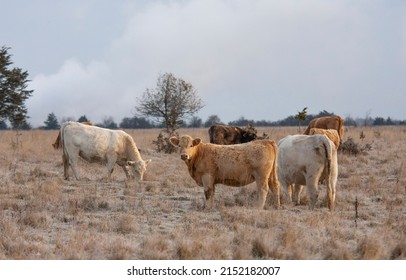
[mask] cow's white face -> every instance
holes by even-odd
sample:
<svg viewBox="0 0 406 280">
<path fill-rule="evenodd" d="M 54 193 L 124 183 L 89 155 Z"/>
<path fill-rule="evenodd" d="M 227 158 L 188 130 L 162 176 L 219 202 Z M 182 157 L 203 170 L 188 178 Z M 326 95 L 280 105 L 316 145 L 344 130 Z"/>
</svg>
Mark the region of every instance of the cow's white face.
<svg viewBox="0 0 406 280">
<path fill-rule="evenodd" d="M 171 144 L 177 147 L 180 147 L 180 151 L 181 159 L 185 161 L 189 160 L 193 155 L 194 153 L 194 147 L 201 143 L 201 139 L 199 138 L 194 139 L 188 135 L 184 135 L 179 140 L 178 138 L 174 136 L 170 138 L 170 140 Z"/>
<path fill-rule="evenodd" d="M 147 165 L 151 162 L 150 158 L 149 160 L 143 161 L 144 160 L 134 161 L 127 161 L 127 165 L 131 168 L 136 180 L 140 181 L 143 180 L 143 177 L 146 170 Z"/>
</svg>

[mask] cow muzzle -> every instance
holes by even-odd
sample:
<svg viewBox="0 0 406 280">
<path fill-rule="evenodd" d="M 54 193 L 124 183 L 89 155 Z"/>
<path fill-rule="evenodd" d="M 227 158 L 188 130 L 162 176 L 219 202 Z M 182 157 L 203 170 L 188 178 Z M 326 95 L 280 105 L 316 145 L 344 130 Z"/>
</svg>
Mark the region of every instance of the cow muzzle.
<svg viewBox="0 0 406 280">
<path fill-rule="evenodd" d="M 188 154 L 184 153 L 181 154 L 181 159 L 184 160 L 188 160 L 189 158 Z"/>
</svg>

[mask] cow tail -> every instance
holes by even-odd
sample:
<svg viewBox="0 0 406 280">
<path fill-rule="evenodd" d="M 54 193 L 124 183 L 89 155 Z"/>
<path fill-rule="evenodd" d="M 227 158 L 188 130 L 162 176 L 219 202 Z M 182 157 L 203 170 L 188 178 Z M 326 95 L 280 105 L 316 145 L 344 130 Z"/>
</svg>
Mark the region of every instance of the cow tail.
<svg viewBox="0 0 406 280">
<path fill-rule="evenodd" d="M 64 146 L 63 143 L 64 139 L 63 135 L 63 131 L 66 124 L 65 123 L 61 126 L 60 131 L 60 136 L 59 147 L 57 148 L 62 148 L 62 150 Z"/>
<path fill-rule="evenodd" d="M 63 148 L 61 149 L 64 150 L 64 133 L 65 127 L 69 125 L 69 122 L 67 122 L 63 124 L 60 129 L 60 134 L 61 138 L 60 136 L 59 148 Z"/>
<path fill-rule="evenodd" d="M 325 167 L 327 171 L 328 176 L 329 175 L 331 170 L 332 152 L 332 148 L 330 144 L 329 140 L 327 136 L 323 135 L 322 139 L 324 149 L 326 156 Z"/>
<path fill-rule="evenodd" d="M 339 130 L 340 144 L 342 143 L 343 139 L 342 139 L 344 136 L 344 121 L 340 116 L 339 119 Z"/>
<path fill-rule="evenodd" d="M 333 191 L 334 185 L 332 184 L 334 184 L 332 176 L 332 169 L 333 151 L 334 147 L 330 144 L 328 137 L 323 135 L 322 140 L 323 138 L 323 145 L 326 155 L 325 169 L 326 169 L 325 181 L 327 188 L 327 201 L 329 209 L 332 210 L 333 205 L 334 201 L 333 195 L 334 189 Z"/>
<path fill-rule="evenodd" d="M 280 185 L 278 177 L 278 148 L 277 144 L 273 141 L 272 140 L 272 145 L 274 153 L 274 159 L 273 166 L 271 172 L 270 177 L 268 181 L 273 193 L 275 193 L 275 204 L 276 208 L 280 208 Z"/>
</svg>

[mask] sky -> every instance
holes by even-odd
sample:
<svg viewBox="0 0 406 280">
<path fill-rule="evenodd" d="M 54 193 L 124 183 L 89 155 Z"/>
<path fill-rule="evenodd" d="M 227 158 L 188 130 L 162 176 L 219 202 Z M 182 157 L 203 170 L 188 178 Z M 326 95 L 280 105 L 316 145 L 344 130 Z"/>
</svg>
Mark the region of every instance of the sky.
<svg viewBox="0 0 406 280">
<path fill-rule="evenodd" d="M 154 88 L 160 75 L 170 73 L 192 84 L 205 105 L 197 114 L 204 122 L 211 115 L 216 115 L 225 123 L 243 117 L 247 119 L 276 121 L 295 114 L 306 106 L 310 115 L 325 110 L 344 117 L 378 117 L 406 120 L 406 1 L 386 0 L 283 0 L 253 0 L 249 1 L 229 0 L 142 0 L 75 0 L 65 1 L 43 0 L 0 0 L 0 46 L 9 47 L 14 66 L 28 71 L 30 82 L 27 87 L 35 91 L 26 103 L 30 122 L 34 127 L 43 125 L 49 114 L 54 112 L 60 121 L 67 118 L 78 119 L 82 114 L 95 123 L 111 117 L 118 125 L 124 117 L 134 117 L 136 102 L 148 88 Z"/>
</svg>

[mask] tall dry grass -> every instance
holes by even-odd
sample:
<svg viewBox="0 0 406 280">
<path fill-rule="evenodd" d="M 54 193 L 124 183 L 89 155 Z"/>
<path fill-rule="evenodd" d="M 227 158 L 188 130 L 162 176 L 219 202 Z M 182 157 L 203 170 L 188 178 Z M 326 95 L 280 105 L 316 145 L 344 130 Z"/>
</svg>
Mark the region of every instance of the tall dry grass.
<svg viewBox="0 0 406 280">
<path fill-rule="evenodd" d="M 278 211 L 269 206 L 264 210 L 255 209 L 256 189 L 254 184 L 239 188 L 217 186 L 215 196 L 215 207 L 211 210 L 203 210 L 203 190 L 193 182 L 178 154 L 156 153 L 152 142 L 158 136 L 159 130 L 128 130 L 136 142 L 144 159 L 152 159 L 142 183 L 127 181 L 121 168 L 116 167 L 111 182 L 104 181 L 106 170 L 104 166 L 80 162 L 79 169 L 83 179 L 79 181 L 64 181 L 61 151 L 54 150 L 51 145 L 57 135 L 57 131 L 24 131 L 20 134 L 10 131 L 0 131 L 0 259 L 406 259 L 406 164 L 404 159 L 406 154 L 406 127 L 394 127 L 366 128 L 347 128 L 345 138 L 352 137 L 358 144 L 367 143 L 373 147 L 367 153 L 354 156 L 339 154 L 339 173 L 335 211 L 329 212 L 325 206 L 324 186 L 320 187 L 319 203 L 314 211 L 308 210 L 305 190 L 303 194 L 303 205 L 292 207 L 285 204 Z M 259 134 L 265 133 L 277 141 L 287 135 L 298 133 L 298 128 L 259 128 Z M 186 133 L 208 142 L 207 129 L 183 129 L 180 134 Z M 359 205 L 355 212 L 355 200 Z M 360 139 L 362 133 L 366 138 Z"/>
</svg>

